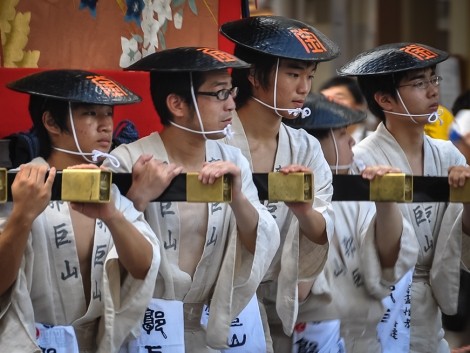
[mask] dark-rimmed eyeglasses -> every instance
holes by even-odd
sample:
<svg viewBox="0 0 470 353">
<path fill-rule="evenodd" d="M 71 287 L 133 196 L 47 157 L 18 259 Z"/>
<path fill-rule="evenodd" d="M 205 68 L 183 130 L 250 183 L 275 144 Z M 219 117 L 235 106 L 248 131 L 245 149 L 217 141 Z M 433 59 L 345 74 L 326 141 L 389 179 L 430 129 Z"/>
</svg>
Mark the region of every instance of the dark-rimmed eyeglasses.
<svg viewBox="0 0 470 353">
<path fill-rule="evenodd" d="M 434 87 L 438 87 L 442 81 L 444 79 L 440 76 L 434 76 L 427 80 L 420 80 L 413 83 L 401 85 L 398 87 L 411 86 L 418 89 L 427 89 L 429 86 L 429 84 L 433 85 Z"/>
<path fill-rule="evenodd" d="M 213 96 L 217 98 L 218 100 L 223 101 L 227 100 L 230 95 L 233 99 L 237 96 L 238 92 L 238 87 L 233 87 L 229 89 L 222 89 L 216 92 L 202 92 L 200 91 L 196 93 L 199 95 Z"/>
</svg>

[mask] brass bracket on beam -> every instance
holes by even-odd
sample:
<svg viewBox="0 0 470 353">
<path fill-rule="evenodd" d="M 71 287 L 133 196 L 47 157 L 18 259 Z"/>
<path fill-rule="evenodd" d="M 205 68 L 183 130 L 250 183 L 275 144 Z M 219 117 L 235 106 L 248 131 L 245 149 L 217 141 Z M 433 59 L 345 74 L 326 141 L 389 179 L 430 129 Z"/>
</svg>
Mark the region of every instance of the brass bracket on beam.
<svg viewBox="0 0 470 353">
<path fill-rule="evenodd" d="M 407 175 L 403 173 L 390 173 L 382 176 L 376 176 L 370 183 L 370 200 L 380 202 L 413 202 L 413 179 L 411 175 Z"/>
</svg>

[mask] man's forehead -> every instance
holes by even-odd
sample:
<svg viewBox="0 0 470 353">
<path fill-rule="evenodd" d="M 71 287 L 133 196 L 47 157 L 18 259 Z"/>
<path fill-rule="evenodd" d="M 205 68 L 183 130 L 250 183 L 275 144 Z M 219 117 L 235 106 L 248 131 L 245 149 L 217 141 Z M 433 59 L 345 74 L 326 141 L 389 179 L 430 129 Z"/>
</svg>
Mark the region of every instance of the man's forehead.
<svg viewBox="0 0 470 353">
<path fill-rule="evenodd" d="M 281 60 L 280 64 L 285 67 L 294 68 L 304 69 L 309 70 L 315 70 L 317 66 L 317 62 L 312 62 L 296 60 L 286 59 L 281 59 Z"/>
<path fill-rule="evenodd" d="M 222 69 L 224 70 L 217 70 L 205 72 L 203 75 L 203 82 L 206 83 L 223 82 L 227 82 L 225 81 L 231 82 L 231 76 L 228 70 L 226 69 Z"/>
<path fill-rule="evenodd" d="M 429 73 L 430 74 L 434 73 L 435 71 L 435 66 L 431 67 L 430 67 L 422 69 L 410 70 L 405 73 L 404 77 L 407 78 L 420 77 L 424 76 Z"/>
<path fill-rule="evenodd" d="M 351 93 L 346 85 L 337 85 L 339 86 L 334 86 L 322 89 L 321 92 L 333 92 L 336 94 L 347 95 L 351 95 Z"/>
</svg>

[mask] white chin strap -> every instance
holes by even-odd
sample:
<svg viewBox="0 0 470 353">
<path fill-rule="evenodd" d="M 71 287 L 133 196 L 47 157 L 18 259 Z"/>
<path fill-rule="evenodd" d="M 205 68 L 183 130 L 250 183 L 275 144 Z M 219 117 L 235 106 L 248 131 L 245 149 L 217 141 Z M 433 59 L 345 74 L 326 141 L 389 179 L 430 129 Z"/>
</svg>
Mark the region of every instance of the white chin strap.
<svg viewBox="0 0 470 353">
<path fill-rule="evenodd" d="M 353 159 L 352 163 L 343 165 L 339 165 L 339 155 L 336 140 L 334 136 L 333 129 L 330 129 L 330 131 L 334 145 L 335 149 L 336 157 L 336 164 L 334 165 L 329 165 L 330 169 L 337 175 L 339 170 L 348 170 L 348 174 L 352 174 L 352 171 L 353 167 L 357 167 L 357 168 L 361 173 L 366 167 L 366 166 L 362 160 L 357 159 Z"/>
<path fill-rule="evenodd" d="M 120 164 L 119 160 L 113 155 L 94 149 L 91 153 L 84 153 L 81 149 L 77 138 L 73 120 L 71 107 L 71 103 L 68 101 L 68 110 L 70 123 L 75 144 L 78 150 L 79 151 L 72 151 L 56 147 L 51 147 L 55 150 L 65 153 L 75 155 L 79 155 L 83 157 L 87 161 L 94 164 L 99 163 L 98 158 L 109 158 L 110 162 L 114 167 L 119 168 Z M 90 156 L 93 158 L 90 160 L 85 156 Z"/>
<path fill-rule="evenodd" d="M 170 121 L 171 125 L 172 125 L 183 130 L 190 132 L 204 135 L 206 140 L 207 138 L 205 135 L 211 134 L 220 134 L 220 133 L 224 134 L 226 138 L 230 139 L 233 138 L 234 134 L 231 124 L 227 125 L 223 130 L 205 131 L 199 131 L 188 128 L 180 125 Z"/>
<path fill-rule="evenodd" d="M 295 108 L 291 109 L 279 108 L 277 106 L 277 84 L 279 64 L 279 57 L 277 60 L 275 76 L 274 87 L 274 96 L 273 98 L 274 106 L 272 106 L 252 96 L 251 98 L 253 99 L 264 106 L 274 110 L 276 114 L 280 117 L 283 116 L 278 112 L 281 111 L 287 111 L 289 115 L 294 115 L 295 117 L 299 117 L 304 118 L 310 116 L 311 112 L 310 108 L 306 107 L 302 108 Z"/>
<path fill-rule="evenodd" d="M 307 117 L 311 115 L 311 111 L 309 107 L 301 108 L 295 108 L 291 109 L 277 108 L 269 105 L 254 97 L 251 98 L 263 105 L 274 110 L 279 117 L 283 116 L 277 112 L 280 111 L 287 111 L 289 115 L 294 115 L 295 117 L 299 117 L 303 118 Z"/>
<path fill-rule="evenodd" d="M 330 169 L 336 173 L 334 174 L 338 174 L 338 171 L 341 170 L 349 169 L 351 168 L 353 164 L 351 163 L 349 164 L 341 165 L 335 164 L 337 165 L 329 165 Z"/>
<path fill-rule="evenodd" d="M 336 161 L 335 165 L 329 165 L 330 169 L 336 173 L 337 175 L 339 170 L 350 169 L 352 165 L 351 163 L 346 165 L 339 165 L 339 155 L 336 140 L 334 134 L 333 129 L 330 129 L 330 134 L 331 134 L 335 150 L 336 160 Z"/>
<path fill-rule="evenodd" d="M 430 114 L 410 114 L 399 93 L 397 89 L 396 93 L 397 92 L 398 97 L 406 112 L 406 114 L 383 110 L 383 112 L 399 116 L 405 116 L 411 118 L 411 119 L 415 124 L 419 124 L 418 123 L 413 117 L 426 116 L 428 116 L 428 123 L 434 123 L 438 120 L 441 126 L 443 123 L 442 119 L 439 117 L 443 114 L 443 110 L 440 108 L 434 112 Z"/>
<path fill-rule="evenodd" d="M 234 133 L 231 127 L 231 124 L 228 125 L 222 130 L 205 131 L 204 128 L 201 117 L 196 98 L 194 90 L 192 72 L 190 72 L 190 86 L 191 96 L 198 120 L 201 129 L 200 131 L 191 129 L 180 125 L 170 121 L 170 124 L 176 127 L 186 131 L 198 134 L 202 134 L 207 141 L 207 135 L 212 134 L 218 134 L 222 133 L 227 139 L 231 139 L 234 135 Z"/>
</svg>

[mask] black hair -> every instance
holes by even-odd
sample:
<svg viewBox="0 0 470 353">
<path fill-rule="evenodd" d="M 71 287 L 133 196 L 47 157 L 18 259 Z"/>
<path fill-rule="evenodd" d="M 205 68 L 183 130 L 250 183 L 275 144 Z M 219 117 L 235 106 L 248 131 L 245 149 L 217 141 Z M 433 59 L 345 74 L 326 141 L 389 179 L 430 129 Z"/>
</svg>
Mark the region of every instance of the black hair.
<svg viewBox="0 0 470 353">
<path fill-rule="evenodd" d="M 309 130 L 305 130 L 311 135 L 314 136 L 317 140 L 321 140 L 327 138 L 329 134 L 331 129 L 307 129 Z"/>
<path fill-rule="evenodd" d="M 71 132 L 67 124 L 69 120 L 69 101 L 31 94 L 30 96 L 28 110 L 33 123 L 32 131 L 37 136 L 39 145 L 39 156 L 45 159 L 48 159 L 52 150 L 52 142 L 48 132 L 43 123 L 42 119 L 44 112 L 49 112 L 55 125 L 63 132 Z M 94 105 L 96 105 L 92 103 L 70 102 L 72 111 L 80 107 Z"/>
<path fill-rule="evenodd" d="M 381 106 L 375 101 L 374 94 L 380 92 L 384 94 L 390 94 L 392 98 L 396 99 L 398 98 L 397 89 L 402 78 L 406 76 L 407 71 L 397 72 L 397 73 L 378 75 L 366 75 L 358 77 L 358 84 L 366 100 L 370 112 L 383 122 L 385 122 L 385 115 Z"/>
<path fill-rule="evenodd" d="M 52 145 L 48 132 L 43 123 L 42 119 L 44 112 L 49 111 L 49 112 L 55 123 L 61 131 L 68 131 L 67 123 L 68 111 L 68 101 L 60 100 L 37 95 L 30 95 L 29 104 L 29 110 L 30 116 L 33 122 L 33 130 L 37 135 L 39 143 L 39 155 L 45 159 L 46 159 L 51 155 Z"/>
<path fill-rule="evenodd" d="M 358 84 L 356 79 L 346 76 L 336 76 L 331 78 L 325 82 L 320 86 L 319 91 L 320 91 L 334 87 L 342 86 L 346 87 L 353 97 L 356 104 L 361 105 L 365 103 L 365 99 Z"/>
<path fill-rule="evenodd" d="M 246 103 L 252 95 L 252 86 L 248 78 L 251 69 L 254 77 L 264 89 L 268 89 L 270 84 L 270 79 L 273 68 L 276 66 L 278 58 L 274 56 L 255 51 L 250 49 L 236 44 L 234 52 L 235 56 L 253 65 L 252 67 L 247 69 L 233 69 L 232 76 L 233 85 L 239 88 L 238 94 L 235 100 L 238 109 L 239 108 L 246 104 Z"/>
<path fill-rule="evenodd" d="M 358 83 L 369 107 L 369 111 L 382 121 L 385 122 L 385 115 L 380 105 L 376 102 L 374 97 L 375 93 L 380 92 L 384 94 L 390 94 L 392 98 L 397 99 L 398 97 L 397 90 L 402 79 L 409 76 L 418 71 L 423 71 L 428 69 L 435 70 L 436 64 L 429 67 L 418 69 L 414 69 L 387 74 L 375 75 L 368 75 L 358 76 Z"/>
<path fill-rule="evenodd" d="M 451 110 L 453 115 L 456 116 L 459 111 L 463 109 L 470 109 L 470 90 L 467 90 L 459 95 L 454 102 Z"/>
<path fill-rule="evenodd" d="M 173 121 L 173 117 L 166 103 L 167 95 L 174 94 L 179 96 L 193 109 L 193 103 L 191 95 L 190 85 L 191 81 L 189 72 L 166 72 L 150 71 L 150 90 L 153 104 L 160 118 L 162 125 L 167 126 Z M 193 85 L 195 94 L 204 81 L 204 72 L 192 72 Z"/>
</svg>

